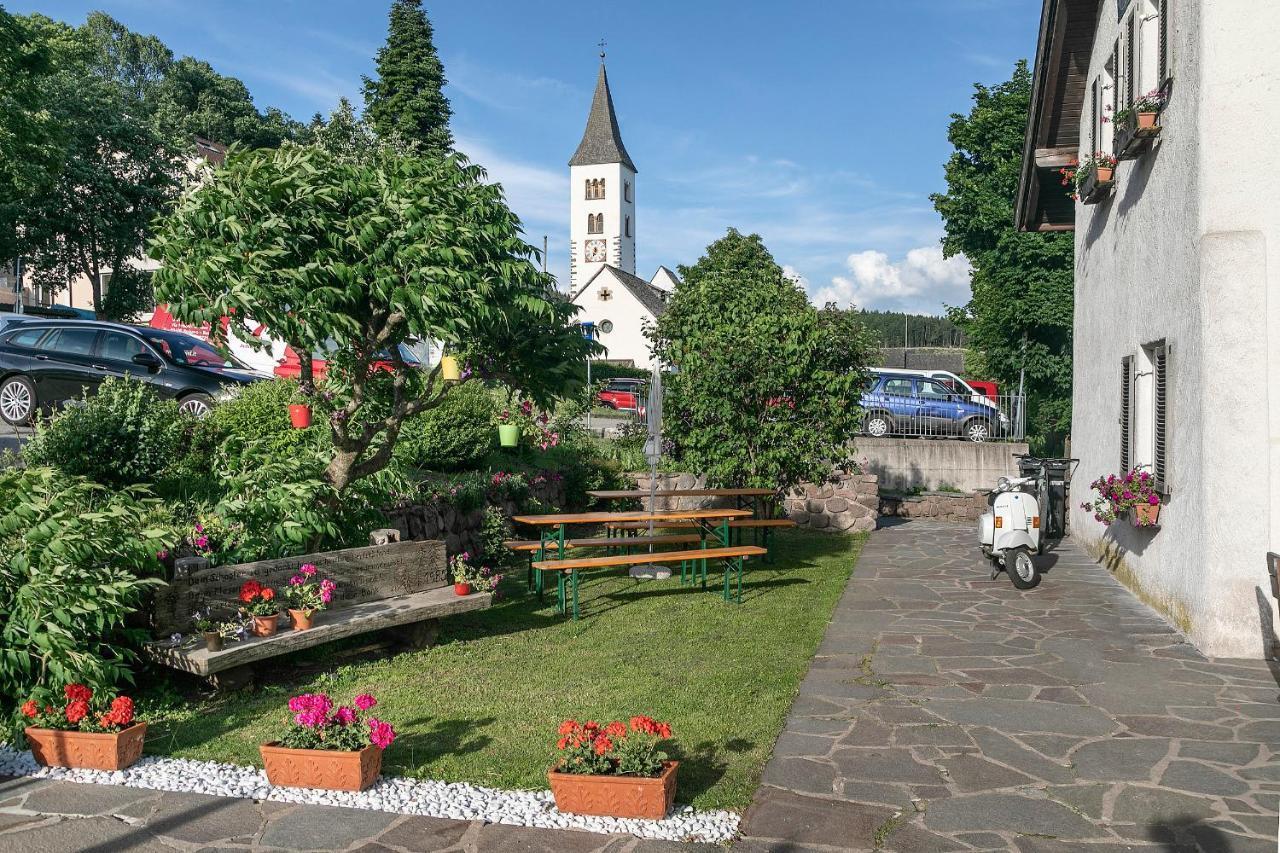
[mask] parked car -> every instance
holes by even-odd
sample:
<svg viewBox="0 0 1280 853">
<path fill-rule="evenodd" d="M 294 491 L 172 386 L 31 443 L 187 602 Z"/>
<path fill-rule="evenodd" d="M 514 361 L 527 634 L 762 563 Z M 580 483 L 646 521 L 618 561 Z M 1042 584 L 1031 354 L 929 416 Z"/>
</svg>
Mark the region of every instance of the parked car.
<svg viewBox="0 0 1280 853">
<path fill-rule="evenodd" d="M 608 381 L 606 387 L 598 393 L 597 400 L 603 406 L 617 410 L 637 412 L 641 411 L 644 392 L 645 379 L 616 378 Z"/>
<path fill-rule="evenodd" d="M 991 382 L 963 379 L 950 371 L 885 368 L 871 368 L 872 374 L 890 374 L 931 378 L 940 382 L 956 393 L 968 394 L 973 402 L 998 404 L 996 383 Z"/>
<path fill-rule="evenodd" d="M 199 416 L 207 413 L 217 400 L 226 396 L 233 388 L 266 378 L 196 337 L 176 332 L 104 322 L 39 318 L 8 321 L 0 332 L 0 418 L 12 425 L 28 424 L 41 409 L 47 409 L 95 390 L 106 378 L 129 376 L 151 384 L 163 396 L 177 400 L 181 410 Z"/>
<path fill-rule="evenodd" d="M 274 375 L 282 378 L 299 379 L 302 361 L 292 347 L 285 346 L 284 356 L 273 370 Z M 422 368 L 423 364 L 417 351 L 411 344 L 403 343 L 399 345 L 400 356 L 408 368 Z M 327 370 L 326 353 L 318 352 L 312 354 L 312 367 L 313 379 L 317 381 L 325 377 Z M 372 364 L 372 372 L 381 371 L 392 373 L 396 369 L 387 351 L 376 353 L 377 359 Z"/>
<path fill-rule="evenodd" d="M 894 372 L 875 373 L 861 397 L 861 404 L 864 410 L 864 432 L 878 438 L 890 435 L 959 436 L 978 443 L 1007 433 L 1010 420 L 982 396 L 976 403 L 970 393 L 955 391 L 937 379 Z"/>
</svg>

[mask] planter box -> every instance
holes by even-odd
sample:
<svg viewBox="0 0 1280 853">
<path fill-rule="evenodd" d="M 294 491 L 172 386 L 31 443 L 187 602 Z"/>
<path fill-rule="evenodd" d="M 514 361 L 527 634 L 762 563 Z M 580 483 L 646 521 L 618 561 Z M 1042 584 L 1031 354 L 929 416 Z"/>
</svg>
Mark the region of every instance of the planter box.
<svg viewBox="0 0 1280 853">
<path fill-rule="evenodd" d="M 313 788 L 352 791 L 361 791 L 371 786 L 381 770 L 382 750 L 372 744 L 359 751 L 341 751 L 286 748 L 275 742 L 260 745 L 260 751 L 269 783 L 276 786 Z"/>
<path fill-rule="evenodd" d="M 24 730 L 36 762 L 41 765 L 114 771 L 126 768 L 136 762 L 142 754 L 147 723 L 139 722 L 119 732 L 96 733 L 28 727 Z"/>
<path fill-rule="evenodd" d="M 1153 122 L 1156 114 L 1148 113 L 1116 124 L 1114 146 L 1117 158 L 1121 160 L 1129 160 L 1138 158 L 1150 148 L 1152 140 L 1160 134 L 1162 128 Z"/>
<path fill-rule="evenodd" d="M 1156 529 L 1159 527 L 1159 520 L 1161 505 L 1140 504 L 1134 507 L 1131 518 L 1134 526 L 1139 528 Z"/>
<path fill-rule="evenodd" d="M 1079 195 L 1082 202 L 1087 205 L 1096 204 L 1110 196 L 1114 182 L 1114 168 L 1106 167 L 1090 169 L 1085 180 L 1080 186 Z"/>
<path fill-rule="evenodd" d="M 660 776 L 654 777 L 570 774 L 551 771 L 548 776 L 558 810 L 562 812 L 588 815 L 659 820 L 668 816 L 674 801 L 679 761 L 667 761 Z"/>
</svg>

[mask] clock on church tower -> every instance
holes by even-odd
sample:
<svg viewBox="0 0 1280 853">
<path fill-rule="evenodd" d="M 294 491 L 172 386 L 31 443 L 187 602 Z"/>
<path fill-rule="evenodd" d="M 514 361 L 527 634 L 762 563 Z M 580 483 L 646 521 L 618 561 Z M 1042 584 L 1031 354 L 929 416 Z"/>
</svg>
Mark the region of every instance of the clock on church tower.
<svg viewBox="0 0 1280 853">
<path fill-rule="evenodd" d="M 635 274 L 635 185 L 636 169 L 622 142 L 602 54 L 601 61 L 593 100 L 582 140 L 570 161 L 571 223 L 570 292 L 576 292 L 607 264 Z"/>
</svg>

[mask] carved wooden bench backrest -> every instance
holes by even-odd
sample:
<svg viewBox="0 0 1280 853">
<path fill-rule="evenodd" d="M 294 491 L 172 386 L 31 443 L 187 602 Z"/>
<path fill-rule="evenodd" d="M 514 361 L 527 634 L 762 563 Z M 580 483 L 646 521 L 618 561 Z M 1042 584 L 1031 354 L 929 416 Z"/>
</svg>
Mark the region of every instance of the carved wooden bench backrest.
<svg viewBox="0 0 1280 853">
<path fill-rule="evenodd" d="M 274 588 L 284 609 L 283 591 L 302 564 L 310 563 L 317 567 L 315 579 L 330 578 L 336 585 L 331 610 L 367 601 L 391 598 L 441 587 L 448 583 L 445 544 L 438 540 L 400 542 L 224 566 L 199 568 L 189 572 L 179 572 L 169 585 L 158 589 L 155 600 L 154 630 L 160 635 L 189 630 L 193 611 L 209 606 L 224 618 L 235 610 L 241 585 L 251 579 Z"/>
</svg>

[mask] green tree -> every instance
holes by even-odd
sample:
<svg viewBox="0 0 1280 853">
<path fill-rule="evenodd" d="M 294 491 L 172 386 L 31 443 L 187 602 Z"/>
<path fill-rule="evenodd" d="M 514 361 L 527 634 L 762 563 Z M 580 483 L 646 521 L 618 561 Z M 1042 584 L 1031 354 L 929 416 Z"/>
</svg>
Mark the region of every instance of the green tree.
<svg viewBox="0 0 1280 853">
<path fill-rule="evenodd" d="M 51 169 L 56 163 L 55 128 L 43 96 L 41 82 L 51 71 L 50 50 L 47 44 L 27 27 L 25 23 L 0 7 L 0 112 L 5 118 L 0 124 L 0 265 L 4 265 L 16 255 L 18 243 L 18 216 L 28 198 L 46 188 L 52 181 Z"/>
<path fill-rule="evenodd" d="M 433 30 L 419 0 L 394 0 L 390 10 L 387 42 L 376 54 L 376 78 L 364 78 L 364 95 L 368 120 L 380 135 L 400 134 L 405 138 L 420 143 L 425 152 L 442 156 L 452 149 L 453 141 L 449 128 L 451 107 L 442 90 L 446 82 L 443 67 L 433 42 Z"/>
<path fill-rule="evenodd" d="M 955 149 L 945 167 L 948 191 L 931 197 L 945 224 L 944 251 L 947 257 L 963 253 L 973 266 L 971 301 L 964 308 L 954 311 L 952 317 L 964 330 L 969 347 L 978 354 L 983 371 L 1013 390 L 1024 370 L 1031 433 L 1041 448 L 1057 448 L 1070 424 L 1073 299 L 1073 239 L 1071 235 L 1019 232 L 1014 226 L 1014 210 L 1032 85 L 1025 60 L 1018 62 L 1011 80 L 992 87 L 975 85 L 974 104 L 968 115 L 953 114 L 948 136 Z"/>
<path fill-rule="evenodd" d="M 473 368 L 468 381 L 499 379 L 541 401 L 549 400 L 569 382 L 589 352 L 598 351 L 570 321 L 577 309 L 557 294 L 549 277 L 540 273 L 498 186 L 485 183 L 483 170 L 454 155 L 441 159 L 401 154 L 386 146 L 359 158 L 340 157 L 319 146 L 232 153 L 225 164 L 184 196 L 152 242 L 152 255 L 163 264 L 155 276 L 157 297 L 185 322 L 215 322 L 221 316 L 250 317 L 303 353 L 330 346 L 326 388 L 334 397 L 313 399 L 332 436 L 333 454 L 324 475 L 337 494 L 387 466 L 404 420 L 439 406 L 452 390 L 436 381 L 438 372 L 411 369 L 400 356 L 399 345 L 410 340 L 434 340 L 461 354 Z M 392 364 L 389 372 L 373 366 L 384 359 Z M 246 335 L 240 324 L 230 324 L 234 334 Z"/>
<path fill-rule="evenodd" d="M 184 56 L 172 64 L 149 97 L 148 109 L 155 126 L 171 140 L 187 146 L 194 135 L 226 144 L 240 144 L 250 148 L 276 147 L 286 140 L 305 141 L 310 138 L 307 128 L 272 106 L 262 115 L 254 105 L 249 90 L 240 80 L 219 74 L 207 62 Z"/>
<path fill-rule="evenodd" d="M 681 281 L 651 335 L 657 357 L 677 370 L 665 381 L 664 418 L 678 461 L 716 485 L 786 488 L 800 482 L 820 480 L 848 461 L 861 416 L 857 403 L 873 343 L 851 314 L 829 308 L 819 311 L 809 304 L 803 290 L 785 275 L 757 235 L 744 236 L 731 228 L 694 266 L 680 267 Z"/>
</svg>

